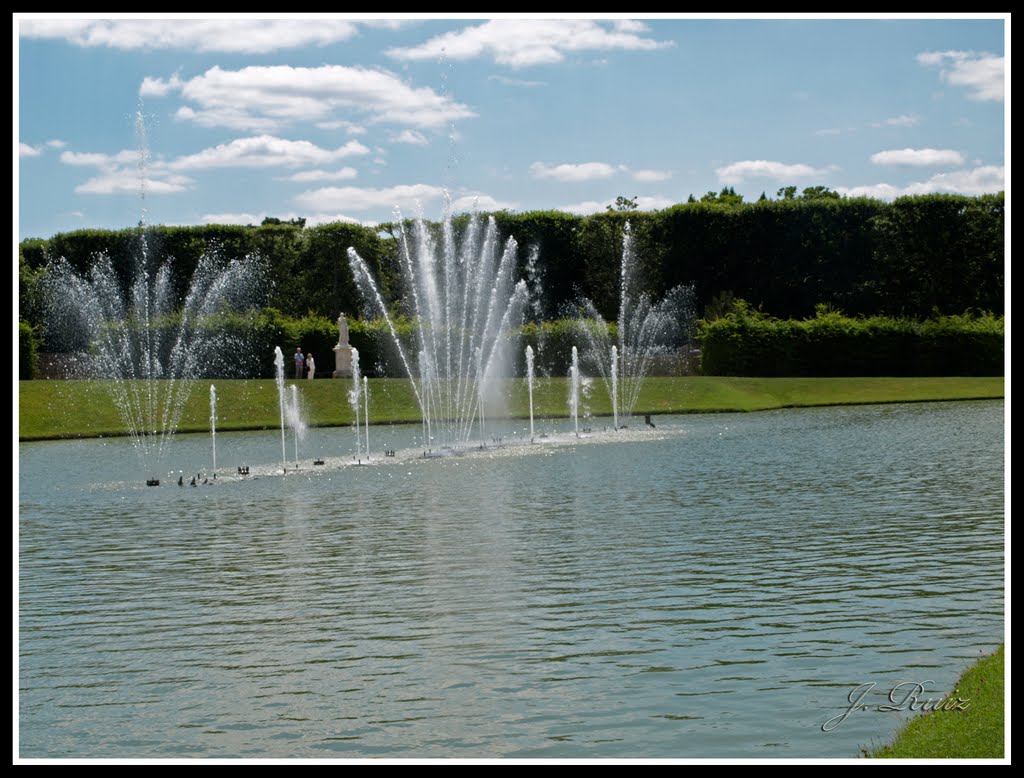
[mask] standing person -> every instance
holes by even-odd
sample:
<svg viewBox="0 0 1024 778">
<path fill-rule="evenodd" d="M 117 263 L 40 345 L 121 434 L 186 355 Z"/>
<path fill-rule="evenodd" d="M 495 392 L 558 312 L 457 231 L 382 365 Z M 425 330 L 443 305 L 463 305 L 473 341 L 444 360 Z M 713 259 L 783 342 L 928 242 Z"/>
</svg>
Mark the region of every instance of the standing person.
<svg viewBox="0 0 1024 778">
<path fill-rule="evenodd" d="M 305 359 L 300 347 L 297 347 L 294 357 L 295 363 L 295 375 L 296 379 L 300 379 L 303 377 L 304 369 L 304 363 Z"/>
<path fill-rule="evenodd" d="M 306 359 L 307 379 L 313 379 L 315 375 L 315 362 L 312 354 L 310 353 L 306 355 Z"/>
</svg>

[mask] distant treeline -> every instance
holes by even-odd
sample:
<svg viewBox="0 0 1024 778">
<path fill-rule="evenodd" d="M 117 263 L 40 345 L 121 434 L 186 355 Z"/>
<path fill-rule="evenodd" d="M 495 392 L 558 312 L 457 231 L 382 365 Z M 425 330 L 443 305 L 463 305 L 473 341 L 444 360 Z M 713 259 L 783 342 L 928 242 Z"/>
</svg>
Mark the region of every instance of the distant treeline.
<svg viewBox="0 0 1024 778">
<path fill-rule="evenodd" d="M 975 310 L 1004 313 L 1004 194 L 980 196 L 930 195 L 900 198 L 890 203 L 871 199 L 797 198 L 749 203 L 693 202 L 654 212 L 609 211 L 584 217 L 556 211 L 494 214 L 503 240 L 514 236 L 524 277 L 531 253 L 536 251 L 541 318 L 558 318 L 565 305 L 587 296 L 608 321 L 617 316 L 623 228 L 629 220 L 648 293 L 656 298 L 679 284 L 694 285 L 699 315 L 715 311 L 724 299 L 739 298 L 779 319 L 811 317 L 817 304 L 826 304 L 852 315 L 884 315 L 920 319 Z M 256 254 L 267 264 L 266 298 L 258 303 L 290 317 L 321 316 L 333 320 L 340 313 L 357 314 L 365 308 L 349 269 L 346 251 L 352 245 L 378 276 L 385 296 L 394 303 L 402 294 L 395 224 L 372 228 L 343 222 L 306 228 L 299 222 L 270 221 L 258 226 L 147 227 L 145 249 L 152 263 L 173 259 L 178 293 L 183 296 L 199 258 L 207 253 L 225 261 Z M 41 325 L 37 286 L 49 258 L 64 257 L 80 272 L 87 271 L 98 253 L 107 253 L 123 283 L 131 277 L 143 246 L 140 227 L 116 231 L 89 229 L 21 242 L 21 320 Z M 455 219 L 457 230 L 468 217 Z"/>
</svg>

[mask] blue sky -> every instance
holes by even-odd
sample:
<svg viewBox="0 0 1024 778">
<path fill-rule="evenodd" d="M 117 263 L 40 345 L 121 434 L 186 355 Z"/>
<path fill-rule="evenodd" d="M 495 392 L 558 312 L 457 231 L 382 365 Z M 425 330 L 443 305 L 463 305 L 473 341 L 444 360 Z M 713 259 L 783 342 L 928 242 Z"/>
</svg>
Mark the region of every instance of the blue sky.
<svg viewBox="0 0 1024 778">
<path fill-rule="evenodd" d="M 89 227 L 124 228 L 142 219 L 151 224 L 258 223 L 266 216 L 307 219 L 307 225 L 345 219 L 371 224 L 392 219 L 396 206 L 406 216 L 440 217 L 446 190 L 458 211 L 558 209 L 581 214 L 604 210 L 619 195 L 637 199 L 640 209 L 659 209 L 729 185 L 750 201 L 785 186 L 825 185 L 846 194 L 883 198 L 930 192 L 977 194 L 1004 189 L 1006 113 L 1004 77 L 1009 18 L 606 18 L 366 18 L 334 16 L 270 19 L 228 14 L 201 19 L 23 16 L 15 16 L 16 230 L 20 239 Z"/>
</svg>

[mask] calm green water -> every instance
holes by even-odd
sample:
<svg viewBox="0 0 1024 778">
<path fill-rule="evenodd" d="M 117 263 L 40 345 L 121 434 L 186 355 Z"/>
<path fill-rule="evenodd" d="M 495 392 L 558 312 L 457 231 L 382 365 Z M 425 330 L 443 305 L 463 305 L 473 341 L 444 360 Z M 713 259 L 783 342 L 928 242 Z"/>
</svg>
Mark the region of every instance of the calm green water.
<svg viewBox="0 0 1024 778">
<path fill-rule="evenodd" d="M 22 444 L 19 465 L 20 749 L 21 757 L 517 757 L 522 758 L 849 757 L 892 736 L 905 714 L 876 710 L 900 681 L 928 682 L 929 696 L 940 697 L 970 661 L 1003 640 L 1003 402 L 966 402 L 657 418 L 658 429 L 557 444 L 558 438 L 469 456 L 422 460 L 409 453 L 365 467 L 327 466 L 272 476 L 281 451 L 279 433 L 218 435 L 219 482 L 195 488 L 140 486 L 135 458 L 127 441 Z M 169 465 L 192 475 L 210 464 L 207 436 L 181 436 Z M 351 430 L 313 430 L 299 453 L 343 455 L 354 447 Z M 878 685 L 869 706 L 827 733 L 821 725 L 847 708 L 850 691 L 869 681 Z M 373 430 L 371 446 L 416 447 L 417 429 Z M 248 480 L 231 476 L 242 462 L 254 466 Z"/>
</svg>

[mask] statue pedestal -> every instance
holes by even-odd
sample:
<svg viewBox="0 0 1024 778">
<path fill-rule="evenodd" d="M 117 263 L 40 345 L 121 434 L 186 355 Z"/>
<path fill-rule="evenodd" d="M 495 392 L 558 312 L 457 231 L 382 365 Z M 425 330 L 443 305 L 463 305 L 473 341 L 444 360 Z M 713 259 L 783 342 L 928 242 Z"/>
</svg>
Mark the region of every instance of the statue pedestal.
<svg viewBox="0 0 1024 778">
<path fill-rule="evenodd" d="M 347 345 L 336 345 L 333 349 L 335 354 L 336 368 L 332 375 L 333 378 L 352 378 L 353 374 L 352 369 L 352 347 Z"/>
</svg>

